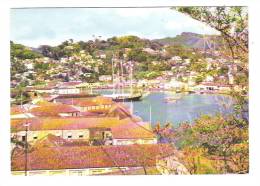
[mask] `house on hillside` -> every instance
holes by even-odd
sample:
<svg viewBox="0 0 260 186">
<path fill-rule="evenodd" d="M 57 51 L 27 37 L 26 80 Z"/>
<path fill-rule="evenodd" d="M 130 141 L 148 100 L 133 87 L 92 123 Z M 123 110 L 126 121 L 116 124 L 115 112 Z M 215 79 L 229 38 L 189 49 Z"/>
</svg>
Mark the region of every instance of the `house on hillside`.
<svg viewBox="0 0 260 186">
<path fill-rule="evenodd" d="M 112 76 L 110 75 L 102 75 L 100 76 L 99 77 L 99 81 L 106 82 L 112 81 Z"/>
<path fill-rule="evenodd" d="M 218 83 L 210 82 L 202 82 L 202 83 L 196 86 L 196 89 L 200 91 L 216 92 L 227 92 L 231 91 L 231 85 Z"/>
<path fill-rule="evenodd" d="M 178 81 L 174 78 L 172 78 L 170 82 L 166 83 L 165 83 L 164 87 L 166 88 L 164 89 L 171 89 L 176 91 L 180 91 L 188 89 L 188 84 L 180 81 Z"/>
</svg>

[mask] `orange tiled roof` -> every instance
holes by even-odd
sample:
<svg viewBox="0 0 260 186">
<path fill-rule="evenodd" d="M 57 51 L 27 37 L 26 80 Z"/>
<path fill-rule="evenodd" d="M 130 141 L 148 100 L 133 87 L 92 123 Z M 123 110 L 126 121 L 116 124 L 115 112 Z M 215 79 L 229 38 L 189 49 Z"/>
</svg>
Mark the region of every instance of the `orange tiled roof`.
<svg viewBox="0 0 260 186">
<path fill-rule="evenodd" d="M 128 110 L 123 104 L 115 103 L 117 104 L 113 104 L 113 105 L 108 111 L 106 114 L 106 116 L 117 116 L 121 119 L 123 119 L 128 117 L 132 117 L 131 112 L 130 114 L 130 110 Z"/>
<path fill-rule="evenodd" d="M 51 118 L 35 118 L 24 120 L 26 119 L 15 119 L 11 120 L 11 129 L 13 132 L 24 131 L 25 129 L 24 125 L 22 125 L 26 122 L 30 123 L 28 130 L 32 131 L 47 130 L 75 130 L 91 128 L 107 128 L 115 126 L 120 124 L 118 119 L 116 118 L 106 118 L 98 117 L 92 118 L 80 117 L 70 117 L 62 118 L 55 117 Z"/>
<path fill-rule="evenodd" d="M 11 107 L 11 115 L 20 114 L 27 112 L 26 111 L 23 107 L 19 106 L 15 106 Z"/>
<path fill-rule="evenodd" d="M 112 128 L 112 133 L 114 138 L 119 139 L 135 139 L 142 138 L 140 139 L 149 138 L 156 138 L 156 135 L 153 133 L 149 123 L 140 121 L 133 121 L 132 119 L 128 118 L 121 120 L 121 125 L 119 125 L 116 127 Z"/>
<path fill-rule="evenodd" d="M 86 146 L 90 145 L 89 142 L 89 141 L 78 139 L 77 141 L 76 139 L 70 140 L 66 140 L 60 137 L 56 136 L 52 134 L 50 134 L 41 139 L 37 140 L 33 146 L 33 150 L 38 149 L 46 147 L 52 147 L 67 146 L 71 146 L 75 145 L 79 146 L 82 145 Z"/>
<path fill-rule="evenodd" d="M 72 104 L 76 106 L 84 107 L 89 106 L 108 105 L 112 105 L 113 103 L 112 99 L 110 98 L 103 97 L 101 96 L 97 96 L 99 97 L 88 98 L 80 99 L 74 98 L 76 99 L 63 99 L 57 100 L 60 102 L 66 104 L 72 105 Z"/>
<path fill-rule="evenodd" d="M 38 107 L 35 107 L 31 109 L 30 108 L 30 113 L 31 113 L 36 116 L 59 116 L 59 113 L 73 113 L 80 112 L 80 111 L 73 107 L 69 105 L 61 104 L 49 103 L 50 102 L 46 103 L 43 103 L 45 104 Z"/>
<path fill-rule="evenodd" d="M 83 117 L 70 117 L 66 118 L 42 118 L 20 119 L 15 119 L 11 120 L 11 132 L 25 131 L 24 122 L 30 122 L 29 131 L 50 130 L 77 130 L 91 128 L 110 128 L 112 132 L 114 138 L 119 139 L 135 139 L 154 138 L 157 136 L 152 133 L 150 127 L 149 123 L 137 121 L 133 121 L 132 117 L 121 120 L 115 117 L 93 117 L 89 118 Z"/>
<path fill-rule="evenodd" d="M 178 152 L 172 145 L 168 144 L 159 144 L 139 145 L 135 145 L 117 146 L 78 146 L 62 147 L 46 148 L 42 148 L 35 150 L 28 154 L 28 170 L 48 170 L 71 169 L 100 168 L 113 167 L 126 167 L 155 166 L 156 164 L 156 158 L 160 158 L 169 156 L 173 155 L 178 157 Z M 12 171 L 20 171 L 24 170 L 24 154 L 21 154 L 14 157 L 12 163 Z"/>
</svg>

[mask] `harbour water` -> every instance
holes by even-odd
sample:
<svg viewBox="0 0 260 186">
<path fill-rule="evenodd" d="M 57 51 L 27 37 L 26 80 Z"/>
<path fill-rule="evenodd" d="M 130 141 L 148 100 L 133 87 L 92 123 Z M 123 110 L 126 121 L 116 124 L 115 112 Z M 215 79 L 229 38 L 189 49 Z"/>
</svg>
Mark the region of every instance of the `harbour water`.
<svg viewBox="0 0 260 186">
<path fill-rule="evenodd" d="M 228 114 L 233 112 L 232 105 L 232 98 L 226 95 L 204 94 L 185 94 L 179 93 L 179 94 L 168 92 L 158 92 L 149 92 L 151 93 L 140 101 L 132 102 L 125 102 L 125 104 L 132 108 L 134 114 L 140 117 L 145 121 L 151 121 L 153 127 L 158 122 L 164 124 L 168 122 L 172 123 L 174 126 L 178 126 L 181 123 L 186 121 L 191 123 L 202 114 L 213 115 L 218 114 L 216 113 Z M 113 92 L 110 90 L 103 90 L 97 92 L 103 94 L 108 94 Z M 168 98 L 176 98 L 176 101 L 170 102 L 165 101 Z"/>
</svg>

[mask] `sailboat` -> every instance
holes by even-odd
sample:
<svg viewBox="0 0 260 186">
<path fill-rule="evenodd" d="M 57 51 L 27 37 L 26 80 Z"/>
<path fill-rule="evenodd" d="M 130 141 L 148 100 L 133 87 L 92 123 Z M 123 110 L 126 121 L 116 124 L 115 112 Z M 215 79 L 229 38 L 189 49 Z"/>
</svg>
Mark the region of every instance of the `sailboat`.
<svg viewBox="0 0 260 186">
<path fill-rule="evenodd" d="M 133 76 L 133 66 L 131 61 L 130 68 L 130 93 L 125 93 L 121 91 L 121 93 L 115 93 L 115 89 L 114 78 L 112 78 L 113 82 L 113 94 L 111 95 L 106 95 L 104 96 L 112 98 L 113 101 L 120 102 L 138 101 L 142 98 L 142 94 L 140 93 L 135 93 L 134 95 L 133 90 L 132 82 Z M 114 69 L 113 58 L 112 61 L 112 77 L 114 77 Z M 123 68 L 122 61 L 120 61 L 121 69 L 122 77 L 123 75 Z M 120 81 L 121 83 L 121 79 L 120 77 Z"/>
</svg>

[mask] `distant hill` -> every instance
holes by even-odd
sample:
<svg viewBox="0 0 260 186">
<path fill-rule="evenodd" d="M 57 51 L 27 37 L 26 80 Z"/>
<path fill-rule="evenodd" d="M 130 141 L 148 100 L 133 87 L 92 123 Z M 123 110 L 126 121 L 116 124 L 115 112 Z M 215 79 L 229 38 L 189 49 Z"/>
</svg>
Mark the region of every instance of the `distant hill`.
<svg viewBox="0 0 260 186">
<path fill-rule="evenodd" d="M 213 35 L 205 35 L 188 32 L 184 32 L 174 37 L 168 37 L 160 39 L 158 39 L 152 40 L 164 45 L 183 45 L 183 46 L 191 48 L 204 49 L 205 46 L 206 48 L 207 49 L 212 48 L 215 43 L 215 47 L 218 48 L 221 44 L 221 36 Z"/>
</svg>

